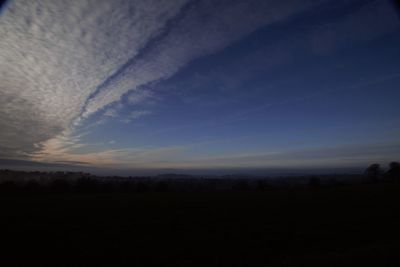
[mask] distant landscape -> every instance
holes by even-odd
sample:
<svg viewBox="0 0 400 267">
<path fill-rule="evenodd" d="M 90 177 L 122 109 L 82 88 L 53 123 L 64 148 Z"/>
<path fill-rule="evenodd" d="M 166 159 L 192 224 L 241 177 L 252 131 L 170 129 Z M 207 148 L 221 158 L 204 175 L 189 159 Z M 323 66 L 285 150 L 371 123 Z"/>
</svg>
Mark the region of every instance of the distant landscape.
<svg viewBox="0 0 400 267">
<path fill-rule="evenodd" d="M 97 177 L 86 173 L 60 172 L 26 172 L 6 170 L 0 171 L 0 224 L 2 231 L 1 242 L 5 245 L 0 254 L 2 261 L 7 262 L 7 266 L 29 266 L 31 262 L 41 266 L 255 266 L 400 266 L 400 257 L 398 251 L 399 230 L 400 176 L 396 178 L 389 173 L 380 173 L 376 165 L 371 165 L 363 175 L 342 175 L 277 178 L 255 178 L 230 176 L 209 178 L 173 174 L 154 177 Z"/>
<path fill-rule="evenodd" d="M 300 175 L 280 176 L 255 176 L 243 174 L 221 175 L 198 175 L 176 174 L 172 173 L 153 176 L 98 176 L 83 172 L 74 172 L 56 171 L 52 172 L 34 171 L 18 171 L 5 169 L 0 171 L 0 191 L 7 192 L 54 192 L 58 193 L 65 192 L 122 192 L 126 193 L 143 192 L 165 192 L 169 191 L 174 192 L 215 192 L 238 191 L 263 191 L 269 189 L 278 188 L 334 186 L 340 186 L 371 183 L 391 183 L 400 182 L 397 177 L 400 177 L 400 163 L 396 162 L 391 162 L 387 171 L 382 170 L 380 164 L 372 164 L 361 174 Z"/>
</svg>

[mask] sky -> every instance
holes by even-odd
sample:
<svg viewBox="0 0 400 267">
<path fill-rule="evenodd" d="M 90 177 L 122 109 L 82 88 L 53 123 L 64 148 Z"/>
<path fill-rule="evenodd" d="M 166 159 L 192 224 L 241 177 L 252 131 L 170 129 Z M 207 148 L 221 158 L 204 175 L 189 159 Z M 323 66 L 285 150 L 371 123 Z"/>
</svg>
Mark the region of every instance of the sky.
<svg viewBox="0 0 400 267">
<path fill-rule="evenodd" d="M 400 159 L 400 17 L 393 0 L 178 0 L 10 0 L 5 2 L 0 11 L 0 167 L 54 168 L 104 170 L 126 174 L 141 170 L 157 173 L 166 171 L 229 172 L 236 170 L 331 170 L 363 168 L 374 162 L 384 164 Z"/>
</svg>

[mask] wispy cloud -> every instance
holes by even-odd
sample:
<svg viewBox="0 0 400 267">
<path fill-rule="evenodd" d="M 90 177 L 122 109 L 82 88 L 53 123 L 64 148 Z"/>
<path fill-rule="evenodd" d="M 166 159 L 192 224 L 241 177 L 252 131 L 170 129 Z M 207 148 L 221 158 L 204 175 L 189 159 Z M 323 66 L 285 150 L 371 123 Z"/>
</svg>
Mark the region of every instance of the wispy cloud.
<svg viewBox="0 0 400 267">
<path fill-rule="evenodd" d="M 89 99 L 82 116 L 88 116 L 96 112 L 109 104 L 119 100 L 124 94 L 131 90 L 136 90 L 142 86 L 166 79 L 174 74 L 186 64 L 196 58 L 213 53 L 225 47 L 235 41 L 247 35 L 260 27 L 276 22 L 321 3 L 325 1 L 315 1 L 315 3 L 293 0 L 282 3 L 282 1 L 221 1 L 217 2 L 204 0 L 192 5 L 177 19 L 157 41 L 149 43 L 141 53 L 130 59 L 129 63 L 117 71 L 118 75 L 113 76 L 98 87 L 98 92 Z M 236 20 L 242 14 L 253 14 L 240 21 Z"/>
<path fill-rule="evenodd" d="M 400 29 L 400 21 L 390 1 L 367 1 L 358 4 L 358 8 L 350 13 L 333 15 L 331 9 L 316 9 L 312 14 L 318 14 L 319 18 L 312 24 L 301 16 L 296 20 L 283 22 L 284 33 L 275 38 L 258 40 L 257 38 L 260 34 L 255 35 L 252 47 L 244 52 L 240 44 L 234 47 L 217 60 L 211 59 L 216 64 L 208 64 L 206 68 L 199 68 L 198 72 L 184 73 L 177 78 L 171 80 L 168 85 L 181 100 L 187 104 L 200 106 L 206 108 L 236 103 L 240 106 L 255 91 L 277 91 L 292 87 L 294 91 L 298 85 L 289 85 L 281 80 L 278 88 L 275 81 L 274 72 L 278 69 L 289 69 L 298 62 L 309 61 L 310 59 L 323 60 L 327 56 L 346 48 L 352 49 L 367 41 L 374 40 Z M 376 71 L 374 75 L 367 75 L 363 77 L 354 74 L 354 84 L 350 86 L 336 85 L 333 81 L 328 81 L 313 92 L 305 89 L 298 90 L 301 94 L 288 94 L 284 100 L 269 99 L 261 105 L 256 104 L 247 111 L 233 112 L 232 116 L 246 115 L 250 112 L 304 101 L 317 96 L 338 91 L 347 91 L 360 88 L 398 78 L 398 73 L 393 72 L 389 73 Z M 254 82 L 264 76 L 270 79 L 261 85 L 253 86 Z M 338 8 L 354 5 L 354 3 L 340 2 L 334 6 Z M 265 34 L 271 33 L 270 29 L 267 27 L 261 30 Z M 370 17 L 379 17 L 383 19 L 376 23 Z M 335 82 L 342 82 L 346 80 L 338 78 Z M 333 67 L 327 62 L 326 67 Z M 325 19 L 325 15 L 330 19 Z M 209 97 L 211 93 L 214 97 Z"/>
<path fill-rule="evenodd" d="M 119 116 L 119 110 L 111 105 L 128 93 L 127 102 L 134 106 L 154 97 L 152 92 L 143 88 L 170 78 L 190 62 L 200 57 L 215 53 L 262 27 L 274 24 L 329 1 L 325 0 L 310 1 L 294 0 L 245 1 L 231 0 L 216 1 L 212 0 L 193 1 L 183 0 L 131 0 L 100 1 L 82 0 L 67 1 L 49 0 L 16 0 L 10 2 L 2 12 L 0 22 L 0 129 L 0 156 L 15 158 L 34 157 L 37 161 L 53 159 L 108 164 L 115 163 L 115 159 L 142 160 L 129 154 L 137 150 L 114 150 L 84 155 L 74 154 L 70 152 L 82 146 L 80 139 L 73 135 L 74 128 L 92 115 L 100 111 L 104 112 L 100 119 Z M 374 26 L 380 31 L 392 17 L 379 3 L 373 2 L 378 9 L 367 9 L 361 13 L 360 17 L 383 14 L 387 15 Z M 316 52 L 329 50 L 330 39 L 338 47 L 343 36 L 332 39 L 329 34 L 326 42 L 318 43 L 313 38 L 309 40 Z M 151 110 L 135 110 L 124 119 L 129 121 L 151 114 Z M 139 151 L 141 155 L 162 155 L 163 151 Z M 355 37 L 361 40 L 367 39 L 368 31 L 364 30 Z M 342 33 L 348 34 L 346 21 L 339 25 Z M 324 25 L 325 32 L 332 27 Z"/>
<path fill-rule="evenodd" d="M 139 118 L 152 114 L 152 112 L 147 110 L 136 110 L 131 112 L 126 116 L 124 117 L 123 122 L 128 123 Z"/>
<path fill-rule="evenodd" d="M 128 104 L 133 105 L 141 105 L 144 103 L 146 103 L 151 100 L 155 100 L 156 98 L 155 94 L 151 91 L 150 90 L 136 89 L 138 90 L 131 91 L 128 96 L 127 99 Z"/>
<path fill-rule="evenodd" d="M 106 117 L 110 117 L 113 118 L 118 116 L 118 111 L 114 108 L 108 108 L 104 113 L 103 115 Z"/>
<path fill-rule="evenodd" d="M 132 168 L 155 168 L 153 167 L 168 165 L 165 159 L 172 158 L 172 159 L 181 158 L 186 148 L 182 147 L 140 148 L 114 149 L 107 149 L 99 152 L 81 153 L 75 153 L 58 144 L 53 143 L 51 146 L 50 144 L 33 158 L 35 161 L 52 163 L 65 162 L 79 162 L 80 164 L 84 164 L 96 167 L 113 168 L 123 168 L 127 169 Z"/>
<path fill-rule="evenodd" d="M 16 0 L 10 2 L 2 12 L 0 23 L 0 125 L 2 129 L 0 136 L 0 143 L 10 147 L 1 151 L 9 156 L 21 151 L 31 153 L 41 148 L 36 145 L 59 135 L 64 131 L 72 127 L 74 120 L 78 119 L 87 100 L 100 84 L 131 57 L 137 55 L 147 42 L 162 31 L 168 21 L 179 13 L 186 1 L 153 0 L 147 1 L 127 1 L 123 0 L 109 1 L 102 0 L 98 1 L 46 1 Z"/>
</svg>

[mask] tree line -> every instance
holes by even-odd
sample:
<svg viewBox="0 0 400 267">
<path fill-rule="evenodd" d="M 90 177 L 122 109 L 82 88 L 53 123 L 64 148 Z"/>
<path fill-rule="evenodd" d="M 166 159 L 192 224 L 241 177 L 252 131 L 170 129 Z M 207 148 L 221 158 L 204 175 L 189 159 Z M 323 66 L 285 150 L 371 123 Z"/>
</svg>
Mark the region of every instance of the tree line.
<svg viewBox="0 0 400 267">
<path fill-rule="evenodd" d="M 365 174 L 368 179 L 372 182 L 387 181 L 399 181 L 400 177 L 400 163 L 398 162 L 391 162 L 387 171 L 385 173 L 382 168 L 380 164 L 376 163 L 372 164 L 366 169 Z"/>
<path fill-rule="evenodd" d="M 214 178 L 199 177 L 187 175 L 164 175 L 153 177 L 124 177 L 112 176 L 102 177 L 80 172 L 41 172 L 35 171 L 31 172 L 7 170 L 0 170 L 0 193 L 9 193 L 13 192 L 28 193 L 131 193 L 158 192 L 208 192 L 231 191 L 267 191 L 282 188 L 298 187 L 315 189 L 324 186 L 342 186 L 348 184 L 371 183 L 400 182 L 400 162 L 391 162 L 387 171 L 384 171 L 380 164 L 376 163 L 370 165 L 365 171 L 363 175 L 310 175 L 290 177 L 261 177 L 225 176 Z"/>
</svg>

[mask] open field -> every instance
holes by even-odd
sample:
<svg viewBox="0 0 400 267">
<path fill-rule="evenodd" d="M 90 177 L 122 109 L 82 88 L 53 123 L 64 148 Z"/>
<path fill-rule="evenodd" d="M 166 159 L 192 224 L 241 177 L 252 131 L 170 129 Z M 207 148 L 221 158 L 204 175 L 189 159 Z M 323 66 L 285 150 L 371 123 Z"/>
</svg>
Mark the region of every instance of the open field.
<svg viewBox="0 0 400 267">
<path fill-rule="evenodd" d="M 0 194 L 1 242 L 3 246 L 1 253 L 2 266 L 97 266 L 147 266 L 151 265 L 168 266 L 399 266 L 400 184 L 365 184 L 340 187 L 325 187 L 314 189 L 279 189 L 263 192 L 180 193 L 140 193 L 132 194 L 66 193 L 62 194 L 40 193 L 31 194 L 25 193 Z"/>
</svg>

